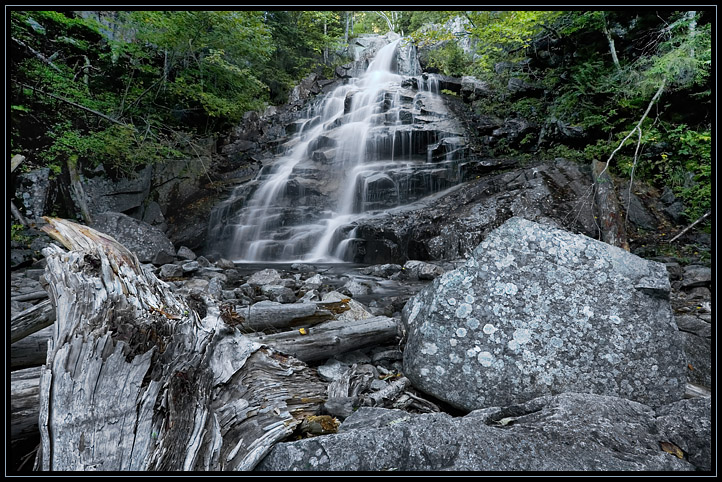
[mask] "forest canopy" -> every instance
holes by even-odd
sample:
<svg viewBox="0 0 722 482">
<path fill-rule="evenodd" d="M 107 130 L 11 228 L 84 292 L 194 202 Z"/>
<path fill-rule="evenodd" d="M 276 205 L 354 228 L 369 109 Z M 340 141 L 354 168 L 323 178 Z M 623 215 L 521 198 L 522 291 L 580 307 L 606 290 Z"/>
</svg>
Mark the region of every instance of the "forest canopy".
<svg viewBox="0 0 722 482">
<path fill-rule="evenodd" d="M 21 153 L 29 159 L 22 168 L 48 167 L 58 175 L 71 163 L 129 173 L 143 165 L 186 155 L 200 137 L 220 137 L 247 112 L 285 103 L 291 88 L 312 71 L 331 79 L 335 67 L 350 61 L 348 45 L 355 36 L 395 31 L 420 47 L 426 71 L 453 76 L 473 75 L 493 86 L 504 86 L 512 78 L 521 79 L 544 93 L 539 97 L 515 100 L 503 95 L 474 105 L 475 111 L 524 116 L 542 125 L 555 118 L 588 134 L 580 145 L 536 145 L 531 141 L 519 148 L 498 147 L 494 155 L 560 156 L 585 162 L 593 158 L 607 162 L 618 175 L 635 175 L 660 187 L 667 186 L 684 199 L 691 220 L 711 209 L 711 12 L 641 9 L 619 11 L 66 11 L 11 10 L 9 47 L 11 154 Z"/>
</svg>

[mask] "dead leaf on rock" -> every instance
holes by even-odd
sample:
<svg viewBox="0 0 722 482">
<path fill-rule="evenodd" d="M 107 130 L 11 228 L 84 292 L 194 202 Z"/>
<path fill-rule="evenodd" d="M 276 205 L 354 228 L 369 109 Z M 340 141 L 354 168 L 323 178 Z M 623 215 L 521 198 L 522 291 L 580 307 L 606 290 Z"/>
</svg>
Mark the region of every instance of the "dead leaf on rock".
<svg viewBox="0 0 722 482">
<path fill-rule="evenodd" d="M 684 452 L 679 447 L 674 444 L 670 442 L 664 442 L 660 441 L 660 446 L 662 450 L 666 452 L 676 456 L 681 459 L 684 457 Z"/>
</svg>

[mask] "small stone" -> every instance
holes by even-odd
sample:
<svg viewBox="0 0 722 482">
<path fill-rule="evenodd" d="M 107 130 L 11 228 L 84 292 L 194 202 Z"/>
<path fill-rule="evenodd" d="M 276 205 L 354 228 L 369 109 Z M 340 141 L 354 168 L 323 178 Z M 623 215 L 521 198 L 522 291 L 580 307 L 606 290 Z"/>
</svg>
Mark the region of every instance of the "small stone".
<svg viewBox="0 0 722 482">
<path fill-rule="evenodd" d="M 338 360 L 332 358 L 328 360 L 324 365 L 320 365 L 317 369 L 318 374 L 321 379 L 327 382 L 332 382 L 341 378 L 348 369 L 348 365 Z"/>
<path fill-rule="evenodd" d="M 194 261 L 190 261 L 182 265 L 182 269 L 184 273 L 191 273 L 197 271 L 200 267 L 198 262 Z"/>
<path fill-rule="evenodd" d="M 233 269 L 235 268 L 235 264 L 234 262 L 224 258 L 221 258 L 215 263 L 218 268 L 227 269 Z"/>
<path fill-rule="evenodd" d="M 211 263 L 208 259 L 203 256 L 199 256 L 195 259 L 199 264 L 199 266 L 206 268 L 211 267 Z M 221 269 L 219 268 L 214 268 L 217 269 Z"/>
<path fill-rule="evenodd" d="M 160 278 L 164 279 L 165 278 L 172 278 L 183 277 L 184 271 L 182 267 L 178 265 L 172 264 L 166 264 L 161 266 L 159 274 Z"/>
<path fill-rule="evenodd" d="M 178 249 L 177 256 L 178 258 L 188 260 L 194 260 L 198 257 L 197 256 L 194 252 L 187 247 L 186 246 L 182 246 L 182 247 Z"/>
</svg>

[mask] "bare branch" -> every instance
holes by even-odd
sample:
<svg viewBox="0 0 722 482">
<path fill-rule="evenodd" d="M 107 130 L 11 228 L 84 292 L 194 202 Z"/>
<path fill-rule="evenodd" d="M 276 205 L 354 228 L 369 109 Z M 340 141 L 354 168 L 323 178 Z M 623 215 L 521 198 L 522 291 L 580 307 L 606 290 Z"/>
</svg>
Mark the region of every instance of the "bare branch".
<svg viewBox="0 0 722 482">
<path fill-rule="evenodd" d="M 676 236 L 669 241 L 669 243 L 672 243 L 688 231 L 693 227 L 711 215 L 711 211 L 709 211 L 706 213 L 682 231 Z"/>
</svg>

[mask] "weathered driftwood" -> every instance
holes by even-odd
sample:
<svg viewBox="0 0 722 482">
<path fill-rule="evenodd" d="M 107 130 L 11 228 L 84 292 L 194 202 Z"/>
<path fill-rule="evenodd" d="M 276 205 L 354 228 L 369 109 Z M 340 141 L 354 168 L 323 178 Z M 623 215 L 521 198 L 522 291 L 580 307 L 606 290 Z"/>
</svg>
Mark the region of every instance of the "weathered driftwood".
<svg viewBox="0 0 722 482">
<path fill-rule="evenodd" d="M 354 398 L 358 397 L 369 389 L 372 381 L 376 378 L 377 374 L 376 370 L 372 365 L 366 364 L 354 364 L 339 378 L 330 383 L 327 390 L 329 400 L 332 399 Z"/>
<path fill-rule="evenodd" d="M 53 324 L 55 320 L 55 311 L 53 303 L 49 299 L 41 302 L 25 310 L 11 318 L 11 343 L 14 343 L 24 338 Z"/>
<path fill-rule="evenodd" d="M 32 367 L 38 367 L 46 363 L 48 340 L 52 338 L 54 329 L 52 325 L 44 328 L 10 345 L 11 368 L 15 370 Z"/>
<path fill-rule="evenodd" d="M 335 314 L 349 310 L 348 301 L 329 302 L 289 303 L 284 304 L 270 301 L 262 301 L 254 304 L 244 309 L 236 309 L 237 314 L 243 317 L 240 327 L 244 332 L 269 331 L 282 330 L 299 326 L 310 326 L 334 319 Z"/>
<path fill-rule="evenodd" d="M 397 325 L 395 319 L 382 316 L 378 316 L 349 322 L 338 320 L 328 321 L 304 330 L 307 334 L 303 334 L 298 330 L 290 331 L 273 334 L 257 334 L 247 335 L 253 340 L 271 346 L 278 350 L 291 355 L 303 361 L 310 361 L 328 358 L 334 355 L 350 351 L 393 341 L 397 333 Z"/>
<path fill-rule="evenodd" d="M 48 294 L 45 290 L 37 291 L 20 295 L 14 296 L 11 298 L 16 301 L 31 301 L 48 298 Z"/>
<path fill-rule="evenodd" d="M 362 398 L 364 405 L 377 406 L 383 406 L 384 400 L 392 400 L 398 397 L 411 383 L 409 379 L 405 377 L 400 377 L 399 379 L 392 382 L 384 389 L 364 395 Z"/>
<path fill-rule="evenodd" d="M 50 224 L 43 229 L 69 249 L 69 253 L 56 246 L 46 247 L 48 291 L 57 311 L 54 334 L 48 350 L 47 364 L 41 369 L 39 423 L 41 445 L 35 467 L 42 470 L 251 470 L 276 442 L 290 434 L 306 415 L 317 415 L 326 387 L 306 365 L 251 340 L 224 323 L 217 308 L 211 304 L 203 320 L 151 273 L 142 269 L 135 256 L 111 237 L 65 220 L 44 218 Z"/>
<path fill-rule="evenodd" d="M 10 389 L 11 397 L 10 428 L 11 448 L 13 455 L 13 463 L 17 466 L 23 456 L 32 451 L 39 441 L 38 421 L 39 409 L 40 366 L 11 372 L 11 382 Z"/>
<path fill-rule="evenodd" d="M 594 179 L 595 193 L 595 200 L 597 208 L 597 217 L 600 224 L 601 236 L 602 240 L 607 243 L 629 251 L 629 246 L 626 235 L 624 220 L 612 178 L 606 170 L 606 164 L 595 160 L 592 160 L 592 174 Z"/>
</svg>

